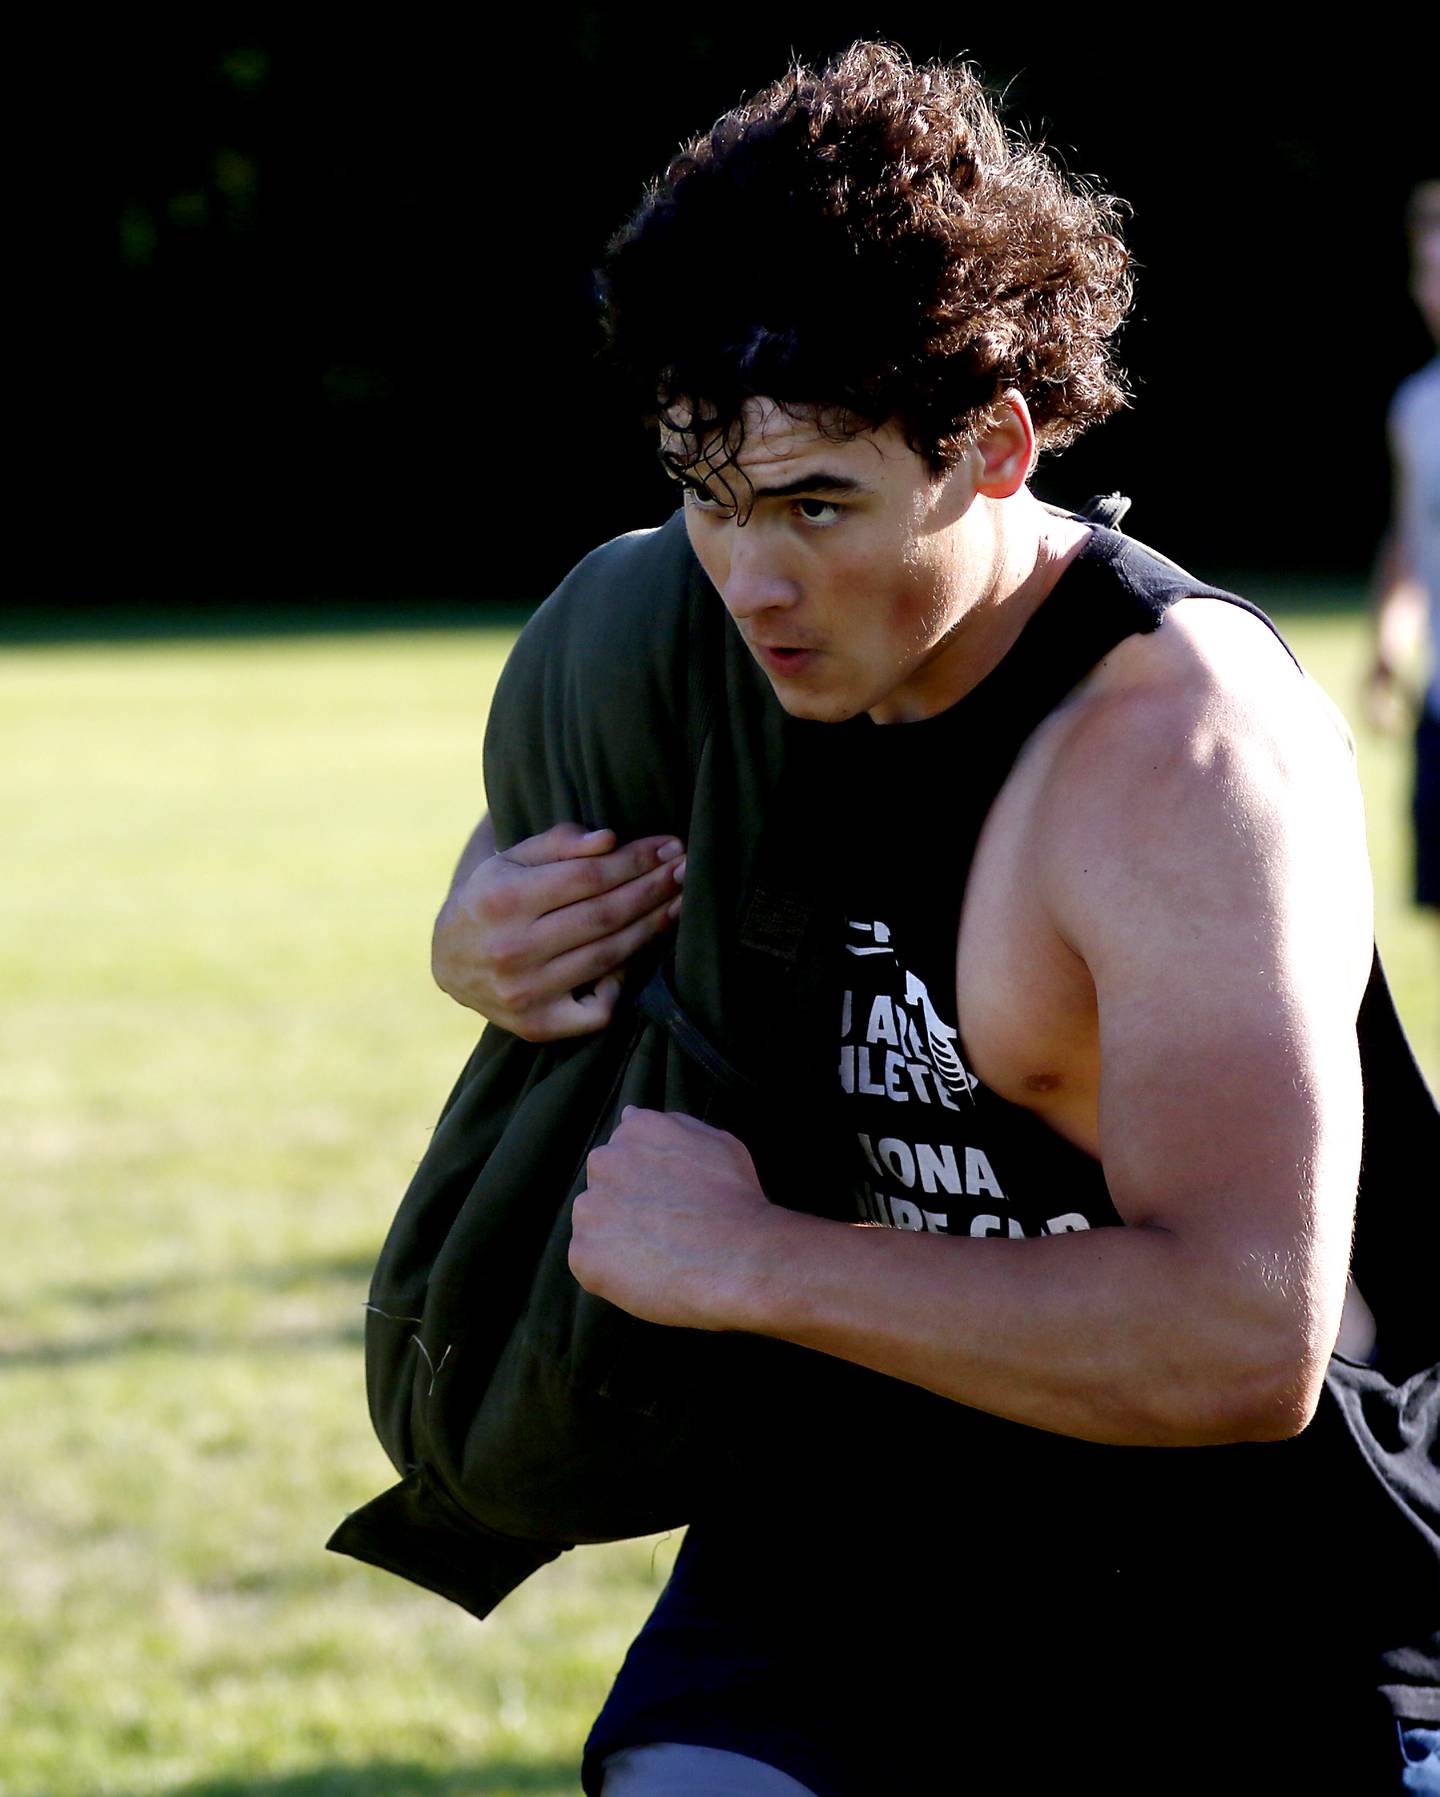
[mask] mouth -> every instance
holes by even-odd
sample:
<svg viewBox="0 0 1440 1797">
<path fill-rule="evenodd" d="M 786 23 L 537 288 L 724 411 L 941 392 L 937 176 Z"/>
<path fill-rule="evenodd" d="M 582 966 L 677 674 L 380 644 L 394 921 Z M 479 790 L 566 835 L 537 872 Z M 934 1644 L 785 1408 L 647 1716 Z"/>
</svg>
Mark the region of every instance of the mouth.
<svg viewBox="0 0 1440 1797">
<path fill-rule="evenodd" d="M 818 652 L 814 648 L 795 646 L 771 645 L 752 642 L 750 646 L 762 665 L 771 672 L 792 675 L 799 672 L 812 661 Z"/>
</svg>

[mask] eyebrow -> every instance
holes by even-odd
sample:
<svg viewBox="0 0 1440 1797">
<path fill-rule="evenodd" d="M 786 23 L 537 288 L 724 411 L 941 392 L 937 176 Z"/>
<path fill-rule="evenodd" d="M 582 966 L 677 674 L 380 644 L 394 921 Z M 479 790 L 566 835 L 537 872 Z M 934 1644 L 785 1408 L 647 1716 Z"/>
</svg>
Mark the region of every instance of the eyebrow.
<svg viewBox="0 0 1440 1797">
<path fill-rule="evenodd" d="M 776 486 L 750 486 L 751 504 L 768 499 L 781 499 L 803 495 L 864 493 L 870 490 L 865 483 L 851 476 L 822 470 Z M 696 474 L 679 469 L 662 454 L 662 459 L 672 477 L 709 495 L 709 484 Z M 718 472 L 722 481 L 726 470 L 723 466 Z"/>
<path fill-rule="evenodd" d="M 782 485 L 770 487 L 751 486 L 756 501 L 773 498 L 784 498 L 816 493 L 851 493 L 869 491 L 864 483 L 850 476 L 818 470 L 815 474 L 798 478 Z"/>
</svg>

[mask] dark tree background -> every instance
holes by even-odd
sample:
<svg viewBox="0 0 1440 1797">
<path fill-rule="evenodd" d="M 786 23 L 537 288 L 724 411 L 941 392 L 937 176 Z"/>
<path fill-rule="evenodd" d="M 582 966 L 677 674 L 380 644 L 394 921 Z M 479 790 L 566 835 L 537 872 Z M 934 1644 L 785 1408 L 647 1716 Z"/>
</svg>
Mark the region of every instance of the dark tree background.
<svg viewBox="0 0 1440 1797">
<path fill-rule="evenodd" d="M 18 591 L 39 606 L 462 598 L 513 603 L 537 597 L 596 540 L 663 517 L 673 502 L 636 427 L 614 415 L 594 374 L 590 267 L 676 141 L 800 54 L 815 60 L 858 35 L 883 33 L 920 56 L 969 54 L 1068 162 L 1132 202 L 1140 304 L 1122 346 L 1137 389 L 1135 408 L 1041 471 L 1039 490 L 1064 501 L 1117 485 L 1134 496 L 1136 532 L 1207 572 L 1251 567 L 1346 575 L 1368 563 L 1386 505 L 1383 418 L 1390 390 L 1430 349 L 1407 297 L 1402 212 L 1411 183 L 1434 170 L 1436 102 L 1398 28 L 1259 42 L 1188 10 L 1112 43 L 1095 27 L 959 24 L 950 9 L 760 9 L 762 17 L 555 6 L 499 29 L 435 21 L 341 26 L 308 16 L 246 28 L 88 26 L 11 73 L 27 111 L 29 215 L 16 331 Z M 745 245 L 716 245 L 717 277 Z"/>
</svg>

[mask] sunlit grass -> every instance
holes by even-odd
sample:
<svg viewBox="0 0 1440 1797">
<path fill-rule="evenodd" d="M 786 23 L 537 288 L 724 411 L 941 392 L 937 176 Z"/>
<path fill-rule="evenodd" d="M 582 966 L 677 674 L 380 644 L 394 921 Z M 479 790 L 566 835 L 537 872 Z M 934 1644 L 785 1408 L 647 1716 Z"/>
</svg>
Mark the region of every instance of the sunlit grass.
<svg viewBox="0 0 1440 1797">
<path fill-rule="evenodd" d="M 161 1791 L 201 1797 L 431 1797 L 574 1792 L 577 1748 L 627 1642 L 662 1582 L 676 1544 L 635 1543 L 565 1557 L 479 1625 L 434 1597 L 321 1551 L 334 1522 L 392 1477 L 364 1417 L 359 1310 L 375 1249 L 476 1026 L 428 986 L 428 918 L 480 803 L 480 731 L 506 640 L 479 631 L 14 650 L 0 664 L 5 879 L 0 890 L 0 1135 L 7 1276 L 0 1297 L 0 1553 L 8 1618 L 0 1633 L 0 1791 L 7 1797 L 123 1797 Z M 1402 904 L 1401 749 L 1361 737 L 1385 941 L 1404 1001 L 1434 1067 L 1436 933 Z M 1295 624 L 1302 655 L 1345 703 L 1362 657 L 1356 618 L 1335 614 Z"/>
<path fill-rule="evenodd" d="M 482 805 L 479 754 L 484 715 L 507 640 L 480 633 L 20 651 L 0 664 L 5 766 L 0 1092 L 8 1272 L 0 1307 L 0 1365 L 5 1383 L 0 1529 L 8 1618 L 0 1637 L 0 1791 L 18 1797 L 154 1792 L 434 1793 L 573 1792 L 578 1744 L 674 1550 L 640 1543 L 571 1558 L 522 1590 L 488 1627 L 398 1581 L 322 1552 L 332 1526 L 393 1478 L 364 1418 L 360 1313 L 373 1253 L 477 1025 L 428 986 L 428 920 L 459 845 Z"/>
</svg>

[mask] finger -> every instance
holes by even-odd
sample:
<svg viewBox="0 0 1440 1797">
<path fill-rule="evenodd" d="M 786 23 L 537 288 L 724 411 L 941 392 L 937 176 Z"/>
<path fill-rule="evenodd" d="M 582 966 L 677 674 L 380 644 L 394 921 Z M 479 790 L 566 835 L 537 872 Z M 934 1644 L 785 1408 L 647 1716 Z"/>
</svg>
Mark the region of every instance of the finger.
<svg viewBox="0 0 1440 1797">
<path fill-rule="evenodd" d="M 624 889 L 653 872 L 675 865 L 684 858 L 683 844 L 674 836 L 652 836 L 632 841 L 604 854 L 583 858 L 572 857 L 552 864 L 543 870 L 544 887 L 536 887 L 543 900 L 535 909 L 538 916 Z M 591 927 L 587 933 L 593 935 L 605 932 Z"/>
<path fill-rule="evenodd" d="M 528 1011 L 500 1025 L 523 1040 L 535 1044 L 545 1044 L 595 1033 L 605 1027 L 608 1017 L 572 998 L 567 998 Z"/>
<path fill-rule="evenodd" d="M 683 847 L 673 836 L 642 839 L 610 854 L 537 862 L 516 861 L 510 851 L 497 853 L 473 872 L 466 899 L 487 922 L 517 925 L 527 934 L 525 944 L 512 944 L 511 959 L 517 949 L 526 965 L 538 965 L 570 948 L 624 926 L 660 900 L 662 887 L 671 886 L 673 877 L 662 871 L 683 860 Z M 628 888 L 650 873 L 657 876 L 654 884 L 612 901 L 595 913 L 575 912 L 574 907 Z M 558 914 L 559 924 L 532 941 L 528 932 L 550 915 Z M 535 854 L 538 837 L 517 846 L 521 854 Z"/>
<path fill-rule="evenodd" d="M 670 905 L 667 899 L 624 930 L 586 942 L 555 957 L 538 951 L 532 937 L 516 934 L 517 949 L 506 949 L 503 961 L 492 958 L 479 971 L 486 976 L 487 991 L 498 1008 L 482 1007 L 483 1013 L 530 1040 L 545 1040 L 544 1025 L 558 1006 L 565 1016 L 565 1034 L 582 1033 L 581 1019 L 565 1002 L 570 1000 L 604 1014 L 584 1027 L 599 1027 L 612 1010 L 620 988 L 605 983 L 608 977 L 623 973 L 624 965 L 644 944 L 671 926 Z"/>
<path fill-rule="evenodd" d="M 678 894 L 674 870 L 684 862 L 664 862 L 622 885 L 586 899 L 552 909 L 536 919 L 527 934 L 527 950 L 538 963 L 551 962 L 570 951 L 602 941 L 632 927 L 658 909 L 667 908 Z"/>
<path fill-rule="evenodd" d="M 607 936 L 586 942 L 550 961 L 544 969 L 544 985 L 569 992 L 597 981 L 619 968 L 647 943 L 671 926 L 670 905 L 668 899 L 626 927 Z"/>
<path fill-rule="evenodd" d="M 658 1139 L 663 1142 L 666 1117 L 666 1113 L 630 1103 L 623 1107 L 616 1127 L 611 1138 L 613 1144 L 625 1137 L 625 1147 L 633 1150 L 644 1144 L 653 1145 Z M 638 1133 L 640 1141 L 635 1140 Z"/>
<path fill-rule="evenodd" d="M 598 1029 L 609 1021 L 623 986 L 625 971 L 623 967 L 597 981 L 590 990 L 573 992 L 565 995 L 559 1002 L 562 1007 L 573 1005 L 579 1009 L 591 1027 Z"/>
<path fill-rule="evenodd" d="M 581 994 L 569 992 L 544 1004 L 533 1006 L 517 1019 L 517 1033 L 530 1040 L 543 1041 L 563 1039 L 599 1031 L 607 1025 L 623 988 L 625 971 L 623 967 L 597 981 L 592 990 Z"/>
<path fill-rule="evenodd" d="M 598 980 L 589 994 L 576 1000 L 585 1009 L 603 1014 L 604 1021 L 608 1021 L 623 988 L 625 969 L 622 967 Z"/>
<path fill-rule="evenodd" d="M 522 866 L 539 866 L 570 858 L 601 855 L 615 846 L 615 833 L 607 828 L 588 830 L 582 825 L 571 822 L 562 822 L 541 833 L 522 840 L 511 847 L 499 852 L 503 858 Z"/>
<path fill-rule="evenodd" d="M 485 886 L 487 904 L 492 910 L 530 922 L 632 884 L 637 879 L 683 859 L 683 845 L 674 837 L 657 836 L 641 839 L 605 854 L 580 854 L 545 860 L 525 859 L 553 850 L 562 839 L 549 831 L 542 837 L 527 839 L 513 850 L 500 852 L 476 870 L 474 881 Z M 562 948 L 607 932 L 648 908 L 653 899 L 642 893 L 623 903 L 620 912 L 597 919 L 574 920 L 563 926 Z"/>
<path fill-rule="evenodd" d="M 602 856 L 611 856 L 601 872 L 605 886 L 617 884 L 647 870 L 658 861 L 675 859 L 683 853 L 683 846 L 674 836 L 656 835 L 635 839 L 616 851 L 616 833 L 608 828 L 589 829 L 572 822 L 563 822 L 497 853 L 502 858 L 520 866 L 537 867 L 570 860 L 587 860 Z M 583 870 L 579 878 L 587 879 Z"/>
</svg>

